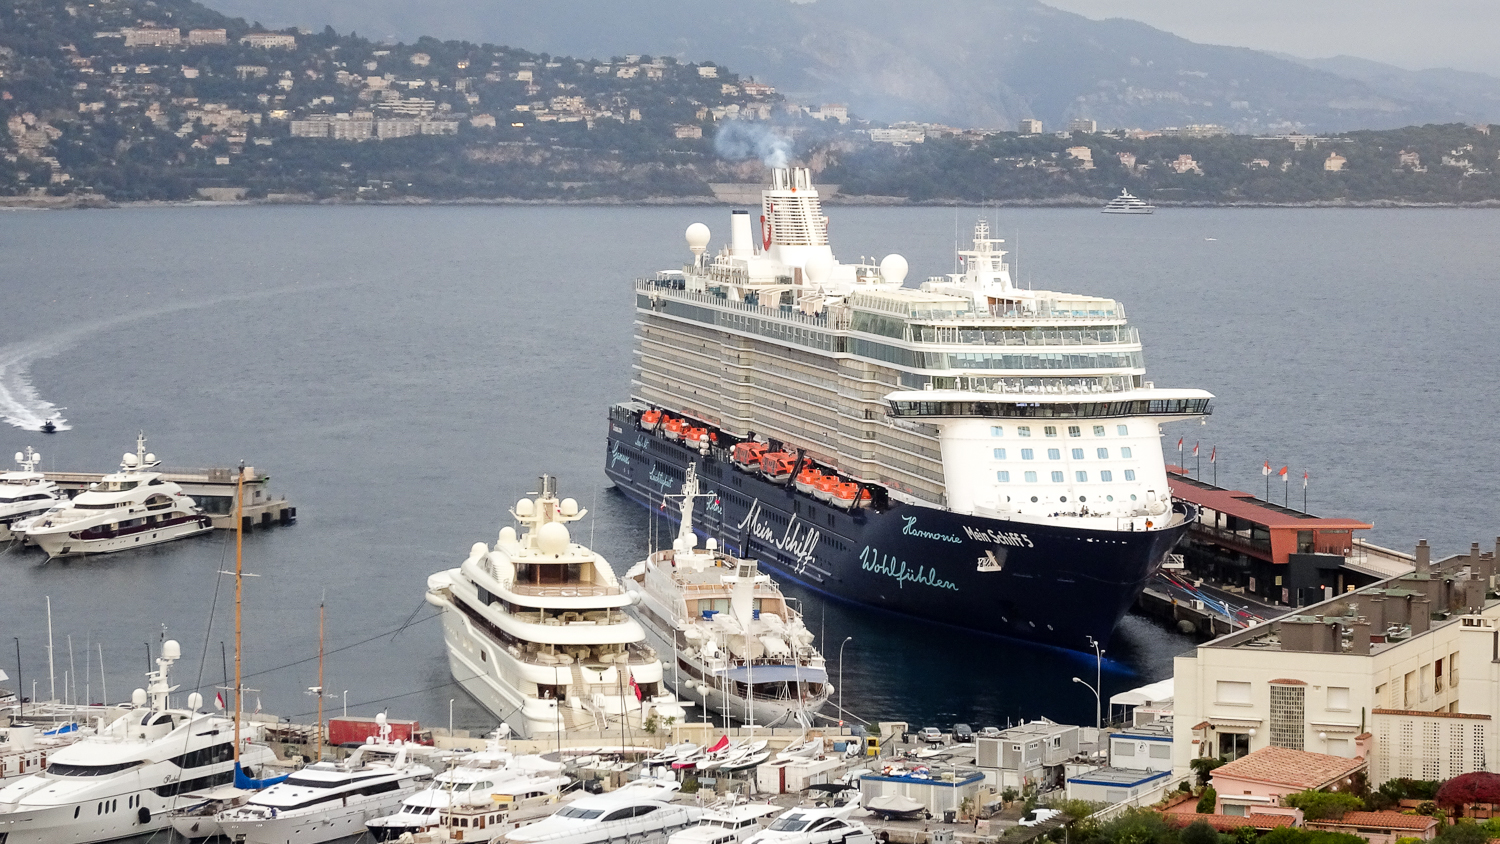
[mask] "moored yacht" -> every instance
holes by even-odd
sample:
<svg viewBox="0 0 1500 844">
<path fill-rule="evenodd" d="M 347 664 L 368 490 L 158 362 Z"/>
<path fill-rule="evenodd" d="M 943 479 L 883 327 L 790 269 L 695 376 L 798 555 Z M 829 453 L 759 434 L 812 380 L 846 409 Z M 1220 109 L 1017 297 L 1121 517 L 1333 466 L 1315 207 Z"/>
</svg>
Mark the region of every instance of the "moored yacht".
<svg viewBox="0 0 1500 844">
<path fill-rule="evenodd" d="M 7 844 L 88 844 L 152 832 L 168 827 L 168 813 L 186 792 L 234 781 L 234 724 L 229 718 L 198 712 L 203 700 L 197 693 L 189 694 L 186 709 L 170 707 L 169 694 L 177 688 L 168 683 L 170 667 L 181 655 L 177 641 L 166 640 L 146 688 L 134 691 L 131 707 L 107 726 L 50 756 L 46 770 L 0 788 L 0 842 Z M 240 753 L 241 764 L 258 768 L 275 760 L 271 751 L 261 744 L 247 744 Z"/>
<path fill-rule="evenodd" d="M 1101 209 L 1103 213 L 1116 214 L 1150 214 L 1154 213 L 1154 207 L 1143 200 L 1130 194 L 1128 190 L 1122 189 L 1120 196 L 1113 199 Z"/>
<path fill-rule="evenodd" d="M 47 760 L 59 750 L 93 733 L 92 729 L 81 728 L 77 723 L 68 723 L 49 730 L 40 729 L 37 725 L 14 719 L 8 727 L 0 728 L 0 786 L 22 777 L 45 770 Z M 0 706 L 4 706 L 6 693 L 0 689 Z M 0 672 L 1 680 L 5 672 Z"/>
<path fill-rule="evenodd" d="M 106 553 L 161 543 L 206 532 L 211 529 L 211 520 L 177 484 L 163 479 L 160 472 L 151 471 L 159 465 L 155 455 L 145 451 L 146 438 L 142 432 L 138 437 L 136 453 L 123 455 L 120 472 L 107 475 L 70 501 L 61 504 L 40 515 L 12 525 L 12 530 L 23 535 L 27 543 L 37 545 L 51 557 Z"/>
<path fill-rule="evenodd" d="M 25 452 L 16 452 L 15 459 L 20 465 L 20 470 L 0 474 L 0 541 L 11 539 L 11 524 L 43 513 L 63 500 L 63 495 L 56 483 L 47 479 L 44 474 L 35 469 L 43 456 L 28 446 Z"/>
<path fill-rule="evenodd" d="M 876 838 L 865 824 L 850 819 L 850 815 L 859 805 L 857 800 L 852 803 L 834 807 L 799 807 L 789 810 L 777 818 L 765 829 L 745 839 L 745 844 L 875 844 Z"/>
<path fill-rule="evenodd" d="M 672 834 L 699 821 L 703 812 L 696 806 L 672 803 L 670 798 L 679 785 L 673 782 L 638 780 L 612 792 L 587 795 L 569 803 L 544 820 L 507 833 L 494 839 L 492 844 L 602 844 L 613 841 L 626 841 L 635 844 L 664 844 Z"/>
<path fill-rule="evenodd" d="M 694 530 L 694 502 L 701 497 L 695 463 L 688 464 L 679 503 L 679 530 L 671 549 L 653 553 L 629 571 L 626 578 L 641 597 L 630 610 L 640 617 L 650 642 L 659 653 L 675 655 L 675 668 L 666 675 L 678 694 L 701 696 L 706 715 L 720 714 L 729 719 L 762 726 L 812 725 L 812 714 L 827 702 L 831 690 L 823 659 L 800 615 L 770 576 L 760 572 L 755 560 L 737 558 L 718 550 L 717 540 L 709 538 L 700 550 Z"/>
<path fill-rule="evenodd" d="M 370 819 L 389 813 L 433 778 L 434 769 L 411 757 L 421 746 L 390 740 L 390 728 L 382 714 L 377 717 L 381 735 L 352 752 L 343 762 L 316 762 L 252 797 L 243 805 L 224 811 L 215 817 L 221 834 L 242 844 L 282 844 L 289 841 L 314 844 L 361 833 Z"/>
<path fill-rule="evenodd" d="M 639 624 L 623 611 L 630 600 L 604 557 L 573 541 L 567 525 L 585 516 L 574 499 L 557 499 L 554 478 L 543 476 L 540 496 L 520 499 L 511 512 L 525 532 L 519 536 L 512 526 L 503 527 L 493 548 L 477 542 L 461 566 L 429 577 L 426 600 L 443 611 L 445 641 L 453 677 L 466 691 L 523 737 L 573 730 L 603 730 L 624 724 L 638 730 L 653 712 L 663 718 L 681 718 L 686 714 L 674 697 L 662 689 L 662 665 Z"/>
</svg>

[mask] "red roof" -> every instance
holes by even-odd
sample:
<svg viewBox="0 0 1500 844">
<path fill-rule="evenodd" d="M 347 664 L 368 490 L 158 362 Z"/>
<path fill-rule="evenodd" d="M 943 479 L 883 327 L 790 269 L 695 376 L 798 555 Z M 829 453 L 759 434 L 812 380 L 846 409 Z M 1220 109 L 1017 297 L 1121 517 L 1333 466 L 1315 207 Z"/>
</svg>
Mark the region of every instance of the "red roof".
<svg viewBox="0 0 1500 844">
<path fill-rule="evenodd" d="M 1315 517 L 1258 499 L 1250 493 L 1236 490 L 1221 489 L 1198 483 L 1174 473 L 1169 473 L 1169 486 L 1174 497 L 1258 524 L 1273 528 L 1293 528 L 1305 530 L 1325 528 L 1356 529 L 1371 529 L 1373 525 L 1352 519 Z"/>
<path fill-rule="evenodd" d="M 1425 830 L 1436 824 L 1436 819 L 1430 816 L 1404 814 L 1399 812 L 1389 811 L 1368 812 L 1364 811 L 1352 811 L 1337 819 L 1328 818 L 1307 822 L 1311 825 L 1348 826 L 1397 830 Z"/>
<path fill-rule="evenodd" d="M 1244 816 L 1217 814 L 1167 814 L 1163 816 L 1171 826 L 1185 827 L 1199 821 L 1206 822 L 1217 831 L 1227 832 L 1246 827 L 1261 829 L 1268 829 L 1280 827 L 1292 827 L 1295 819 L 1289 815 L 1255 814 Z"/>
<path fill-rule="evenodd" d="M 1232 779 L 1289 787 L 1295 790 L 1318 789 L 1344 778 L 1365 767 L 1366 760 L 1362 758 L 1347 758 L 1271 746 L 1267 746 L 1213 770 L 1213 779 Z"/>
</svg>

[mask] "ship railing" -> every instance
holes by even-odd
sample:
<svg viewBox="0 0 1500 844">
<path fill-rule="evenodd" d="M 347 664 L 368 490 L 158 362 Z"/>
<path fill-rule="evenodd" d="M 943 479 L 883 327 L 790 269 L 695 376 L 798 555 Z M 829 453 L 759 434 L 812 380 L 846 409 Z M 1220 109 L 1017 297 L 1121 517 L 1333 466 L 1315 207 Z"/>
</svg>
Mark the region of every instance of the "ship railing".
<svg viewBox="0 0 1500 844">
<path fill-rule="evenodd" d="M 762 317 L 797 323 L 824 329 L 828 328 L 828 322 L 825 316 L 809 316 L 793 309 L 788 309 L 780 306 L 770 307 L 733 301 L 725 296 L 686 290 L 670 285 L 647 279 L 637 279 L 635 287 L 638 292 L 663 295 L 671 298 L 697 302 Z"/>
<path fill-rule="evenodd" d="M 1084 330 L 1065 329 L 1052 331 L 1044 330 L 1036 331 L 987 328 L 970 328 L 954 326 L 916 327 L 913 331 L 913 342 L 925 344 L 958 345 L 982 345 L 1036 347 L 1114 345 L 1134 345 L 1140 343 L 1139 332 L 1133 327 Z"/>
<path fill-rule="evenodd" d="M 509 585 L 509 590 L 515 594 L 533 597 L 599 597 L 623 594 L 618 586 L 579 585 L 536 586 L 532 585 Z"/>
</svg>

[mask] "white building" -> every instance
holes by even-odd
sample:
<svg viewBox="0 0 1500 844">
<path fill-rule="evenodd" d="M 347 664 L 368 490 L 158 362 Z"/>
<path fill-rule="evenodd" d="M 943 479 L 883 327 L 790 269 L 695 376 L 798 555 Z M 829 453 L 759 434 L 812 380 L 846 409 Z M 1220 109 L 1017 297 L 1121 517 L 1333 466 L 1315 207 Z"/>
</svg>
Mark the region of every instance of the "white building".
<svg viewBox="0 0 1500 844">
<path fill-rule="evenodd" d="M 193 29 L 188 32 L 187 44 L 194 46 L 209 45 L 221 45 L 227 43 L 227 30 L 221 29 Z"/>
<path fill-rule="evenodd" d="M 240 38 L 240 43 L 255 47 L 266 49 L 294 49 L 296 45 L 295 36 L 289 34 L 273 33 L 250 33 Z"/>
<path fill-rule="evenodd" d="M 1028 118 L 1019 121 L 1018 132 L 1024 135 L 1036 135 L 1043 133 L 1043 125 L 1041 121 L 1036 119 Z"/>
<path fill-rule="evenodd" d="M 1434 564 L 1425 540 L 1416 547 L 1416 570 L 1301 609 L 1292 615 L 1214 640 L 1176 659 L 1174 771 L 1185 773 L 1192 758 L 1206 755 L 1238 758 L 1266 745 L 1351 758 L 1369 749 L 1372 787 L 1393 776 L 1447 777 L 1495 764 L 1497 739 L 1494 721 L 1500 702 L 1500 601 L 1485 598 L 1494 581 L 1496 554 L 1471 551 Z"/>
<path fill-rule="evenodd" d="M 1080 727 L 1058 724 L 1046 719 L 1010 727 L 995 738 L 976 738 L 976 766 L 985 772 L 1000 789 L 1011 788 L 1022 789 L 1031 785 L 1057 787 L 1063 784 L 1065 763 L 1079 753 Z"/>
<path fill-rule="evenodd" d="M 121 34 L 124 39 L 124 47 L 147 47 L 176 46 L 181 43 L 181 32 L 175 28 L 142 27 L 140 28 L 121 28 Z"/>
</svg>

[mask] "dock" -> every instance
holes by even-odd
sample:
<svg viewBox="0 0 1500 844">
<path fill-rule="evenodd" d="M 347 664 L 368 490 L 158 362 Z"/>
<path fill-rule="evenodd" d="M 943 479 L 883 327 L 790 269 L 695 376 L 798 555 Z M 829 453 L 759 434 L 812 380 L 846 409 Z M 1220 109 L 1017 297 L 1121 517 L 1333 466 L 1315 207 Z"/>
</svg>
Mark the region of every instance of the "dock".
<svg viewBox="0 0 1500 844">
<path fill-rule="evenodd" d="M 226 530 L 235 529 L 236 468 L 217 467 L 213 468 L 178 468 L 156 469 L 163 479 L 177 484 L 211 517 L 213 528 Z M 245 530 L 292 524 L 297 520 L 297 509 L 284 496 L 274 497 L 268 490 L 270 475 L 258 471 L 253 467 L 246 467 L 243 512 Z M 45 472 L 45 477 L 54 482 L 72 498 L 103 478 L 105 473 L 65 472 Z"/>
</svg>

